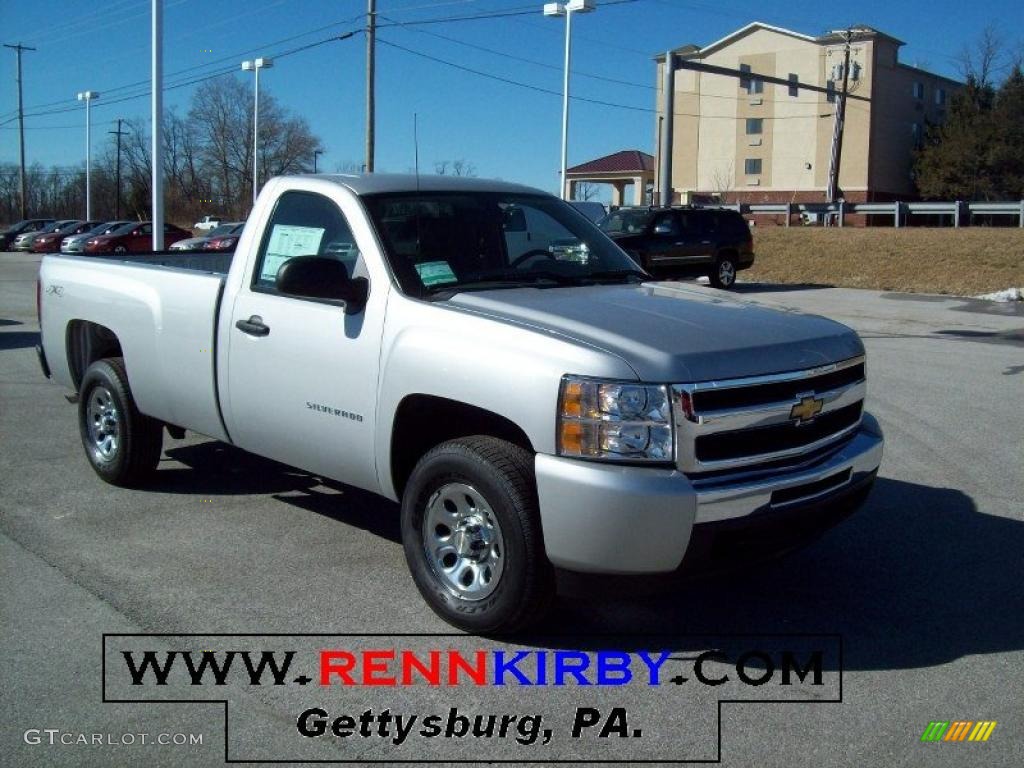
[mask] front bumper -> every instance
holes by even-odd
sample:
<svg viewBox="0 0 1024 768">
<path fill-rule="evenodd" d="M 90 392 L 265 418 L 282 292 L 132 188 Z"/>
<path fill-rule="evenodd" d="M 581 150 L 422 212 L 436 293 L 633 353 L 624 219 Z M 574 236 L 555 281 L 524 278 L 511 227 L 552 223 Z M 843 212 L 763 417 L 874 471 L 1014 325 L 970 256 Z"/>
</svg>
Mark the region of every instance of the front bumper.
<svg viewBox="0 0 1024 768">
<path fill-rule="evenodd" d="M 542 454 L 536 456 L 536 475 L 542 525 L 548 557 L 557 568 L 584 573 L 625 574 L 655 574 L 672 572 L 696 557 L 697 544 L 718 527 L 737 531 L 749 526 L 779 534 L 783 540 L 790 527 L 796 540 L 807 526 L 791 527 L 793 517 L 809 511 L 826 524 L 831 517 L 827 510 L 847 506 L 850 499 L 863 500 L 882 460 L 883 438 L 874 419 L 866 415 L 861 429 L 842 447 L 813 466 L 751 480 L 725 481 L 720 478 L 716 484 L 694 481 L 678 470 L 614 465 L 560 458 Z"/>
</svg>

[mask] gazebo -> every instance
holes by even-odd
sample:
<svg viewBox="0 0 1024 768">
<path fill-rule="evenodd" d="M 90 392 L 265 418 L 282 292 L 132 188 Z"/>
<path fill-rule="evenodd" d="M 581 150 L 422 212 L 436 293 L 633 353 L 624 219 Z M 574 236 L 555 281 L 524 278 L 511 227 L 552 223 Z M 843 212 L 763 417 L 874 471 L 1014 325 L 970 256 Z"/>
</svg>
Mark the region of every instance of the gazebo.
<svg viewBox="0 0 1024 768">
<path fill-rule="evenodd" d="M 625 189 L 628 184 L 633 186 L 632 204 L 640 205 L 644 203 L 646 189 L 654 180 L 654 156 L 638 150 L 624 150 L 568 168 L 566 172 L 566 182 L 568 186 L 568 199 L 576 199 L 576 187 L 579 182 L 610 184 L 613 188 L 612 205 L 619 206 L 624 204 Z"/>
</svg>

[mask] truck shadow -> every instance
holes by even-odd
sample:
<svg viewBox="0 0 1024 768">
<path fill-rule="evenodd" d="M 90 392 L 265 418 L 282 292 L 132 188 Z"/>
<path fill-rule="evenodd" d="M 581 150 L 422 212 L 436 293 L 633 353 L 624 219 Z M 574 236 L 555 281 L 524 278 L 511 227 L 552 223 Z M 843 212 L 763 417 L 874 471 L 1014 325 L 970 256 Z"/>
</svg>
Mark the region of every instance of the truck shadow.
<svg viewBox="0 0 1024 768">
<path fill-rule="evenodd" d="M 40 334 L 37 332 L 12 331 L 0 333 L 0 350 L 9 350 L 27 348 L 33 347 L 40 342 Z"/>
<path fill-rule="evenodd" d="M 268 495 L 277 500 L 348 525 L 352 525 L 393 542 L 400 542 L 398 505 L 368 492 L 318 477 L 269 459 L 263 458 L 217 441 L 174 447 L 164 451 L 167 457 L 183 464 L 188 468 L 160 468 L 149 488 L 159 492 L 209 496 L 226 495 Z"/>
<path fill-rule="evenodd" d="M 564 601 L 555 617 L 542 631 L 574 636 L 578 647 L 609 647 L 591 634 L 724 635 L 746 633 L 835 633 L 843 636 L 846 669 L 884 670 L 934 666 L 963 656 L 1024 650 L 1024 592 L 1021 588 L 1021 554 L 1024 550 L 1024 522 L 981 513 L 962 491 L 880 478 L 864 508 L 812 546 L 779 561 L 726 577 L 699 579 L 668 595 L 625 600 Z M 552 638 L 537 638 L 538 645 L 549 645 Z"/>
<path fill-rule="evenodd" d="M 956 489 L 932 487 L 881 477 L 863 508 L 816 543 L 781 560 L 729 575 L 697 579 L 669 593 L 650 597 L 562 599 L 556 612 L 530 635 L 514 638 L 515 645 L 553 648 L 638 650 L 650 647 L 644 636 L 691 636 L 750 646 L 747 638 L 729 639 L 729 635 L 791 633 L 842 635 L 845 669 L 878 670 L 929 667 L 970 655 L 1024 650 L 1024 592 L 1021 588 L 1021 554 L 1024 550 L 1024 521 L 980 513 L 969 496 Z M 369 532 L 391 542 L 400 542 L 398 505 L 361 490 L 335 483 L 214 441 L 170 448 L 165 454 L 187 468 L 162 468 L 152 490 L 195 495 L 269 495 L 281 502 Z M 410 581 L 408 599 L 418 599 Z"/>
</svg>

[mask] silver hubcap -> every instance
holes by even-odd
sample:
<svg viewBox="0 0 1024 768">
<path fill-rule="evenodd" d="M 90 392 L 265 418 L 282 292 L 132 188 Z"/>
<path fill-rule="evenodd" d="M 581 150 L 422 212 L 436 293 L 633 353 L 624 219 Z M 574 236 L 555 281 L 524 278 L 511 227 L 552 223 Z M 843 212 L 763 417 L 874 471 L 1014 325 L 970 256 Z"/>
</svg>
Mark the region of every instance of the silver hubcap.
<svg viewBox="0 0 1024 768">
<path fill-rule="evenodd" d="M 117 407 L 108 389 L 101 385 L 93 389 L 89 397 L 87 412 L 87 428 L 90 445 L 95 459 L 99 461 L 108 462 L 115 457 L 119 446 L 121 421 Z"/>
<path fill-rule="evenodd" d="M 423 521 L 423 543 L 426 556 L 434 575 L 449 592 L 459 599 L 470 601 L 482 600 L 493 592 L 501 577 L 505 555 L 502 533 L 495 515 L 481 494 L 471 486 L 461 483 L 449 483 L 440 488 L 429 499 Z"/>
<path fill-rule="evenodd" d="M 731 285 L 735 278 L 735 268 L 732 262 L 727 260 L 720 263 L 718 273 L 720 282 L 725 285 Z"/>
</svg>

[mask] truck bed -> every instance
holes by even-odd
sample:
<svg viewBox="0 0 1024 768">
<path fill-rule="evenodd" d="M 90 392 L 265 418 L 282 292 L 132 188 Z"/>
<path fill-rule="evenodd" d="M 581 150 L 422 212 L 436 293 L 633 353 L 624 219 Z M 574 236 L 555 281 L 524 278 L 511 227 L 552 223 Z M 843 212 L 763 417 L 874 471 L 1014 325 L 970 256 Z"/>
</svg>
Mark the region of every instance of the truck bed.
<svg viewBox="0 0 1024 768">
<path fill-rule="evenodd" d="M 69 348 L 79 335 L 80 320 L 104 328 L 117 337 L 123 351 L 136 403 L 141 412 L 170 424 L 182 424 L 220 440 L 226 438 L 219 406 L 216 377 L 217 322 L 224 281 L 234 253 L 164 253 L 118 254 L 114 259 L 91 256 L 48 255 L 43 259 L 39 273 L 44 297 L 41 325 L 43 346 L 55 381 L 76 390 L 81 372 L 71 365 L 77 357 Z"/>
<path fill-rule="evenodd" d="M 160 251 L 155 252 L 120 254 L 98 257 L 87 254 L 84 258 L 92 259 L 101 258 L 106 261 L 124 262 L 144 266 L 158 266 L 224 275 L 229 271 L 235 251 Z"/>
</svg>

